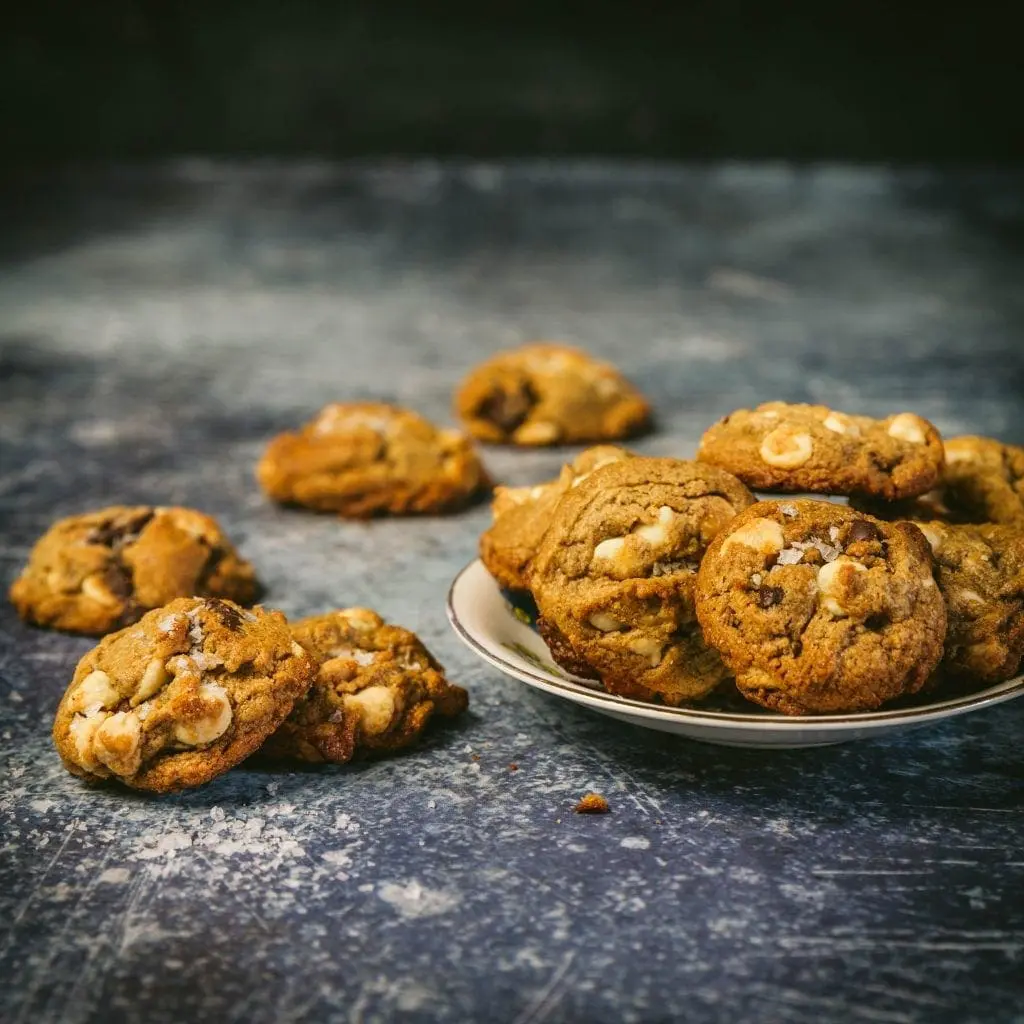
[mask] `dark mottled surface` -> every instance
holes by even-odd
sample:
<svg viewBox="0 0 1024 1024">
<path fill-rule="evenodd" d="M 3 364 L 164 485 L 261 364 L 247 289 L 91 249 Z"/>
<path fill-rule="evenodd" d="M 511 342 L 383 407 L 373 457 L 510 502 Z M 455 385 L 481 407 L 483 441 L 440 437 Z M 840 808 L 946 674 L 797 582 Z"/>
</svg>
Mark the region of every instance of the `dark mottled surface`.
<svg viewBox="0 0 1024 1024">
<path fill-rule="evenodd" d="M 622 363 L 657 403 L 662 430 L 640 446 L 653 453 L 690 453 L 703 426 L 730 407 L 770 397 L 819 400 L 866 413 L 913 407 L 944 429 L 1024 438 L 1024 205 L 1021 178 L 739 167 L 698 170 L 587 167 L 233 168 L 190 166 L 21 184 L 0 207 L 0 510 L 5 584 L 51 518 L 111 501 L 189 502 L 218 515 L 269 584 L 269 601 L 293 615 L 362 602 L 417 630 L 473 696 L 473 714 L 400 760 L 340 769 L 234 772 L 198 792 L 161 800 L 84 787 L 61 770 L 48 740 L 51 713 L 86 640 L 25 629 L 6 605 L 0 612 L 0 1019 L 12 1022 L 145 1021 L 778 1021 L 1024 1021 L 1024 701 L 881 741 L 808 751 L 766 753 L 718 749 L 614 724 L 503 679 L 461 647 L 445 625 L 444 592 L 487 518 L 484 507 L 447 519 L 356 525 L 273 508 L 259 496 L 250 470 L 265 438 L 334 398 L 377 395 L 446 419 L 452 382 L 483 354 L 534 333 L 573 338 Z M 524 483 L 554 470 L 559 454 L 494 451 L 487 460 L 499 478 Z M 610 816 L 575 817 L 570 808 L 587 788 L 609 797 Z"/>
</svg>

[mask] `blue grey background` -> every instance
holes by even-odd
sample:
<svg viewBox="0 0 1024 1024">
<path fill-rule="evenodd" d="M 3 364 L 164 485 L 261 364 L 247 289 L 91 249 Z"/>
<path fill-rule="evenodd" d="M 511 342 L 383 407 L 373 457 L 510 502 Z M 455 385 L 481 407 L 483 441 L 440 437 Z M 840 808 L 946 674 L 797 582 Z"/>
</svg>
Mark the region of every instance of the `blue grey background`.
<svg viewBox="0 0 1024 1024">
<path fill-rule="evenodd" d="M 472 713 L 399 759 L 339 768 L 233 771 L 202 790 L 162 799 L 84 786 L 63 771 L 48 740 L 53 708 L 89 640 L 29 629 L 0 609 L 0 1017 L 5 1021 L 569 1021 L 1024 1021 L 1023 701 L 887 740 L 798 752 L 736 752 L 617 725 L 501 677 L 461 647 L 445 623 L 444 593 L 489 517 L 483 505 L 454 517 L 356 524 L 272 507 L 257 491 L 251 469 L 269 435 L 308 419 L 325 401 L 372 396 L 404 403 L 447 423 L 454 382 L 487 353 L 536 335 L 575 341 L 619 363 L 655 402 L 660 428 L 639 449 L 686 457 L 706 425 L 731 408 L 770 398 L 817 400 L 867 414 L 913 408 L 950 434 L 968 431 L 1024 439 L 1024 180 L 1020 176 L 735 165 L 695 168 L 602 164 L 435 165 L 188 164 L 9 180 L 0 205 L 0 566 L 6 586 L 52 519 L 112 502 L 187 503 L 216 515 L 268 584 L 267 602 L 294 616 L 360 603 L 416 630 L 472 696 Z M 554 474 L 565 452 L 485 451 L 497 479 L 524 484 Z M 576 817 L 571 807 L 588 788 L 609 798 L 610 816 Z"/>
</svg>

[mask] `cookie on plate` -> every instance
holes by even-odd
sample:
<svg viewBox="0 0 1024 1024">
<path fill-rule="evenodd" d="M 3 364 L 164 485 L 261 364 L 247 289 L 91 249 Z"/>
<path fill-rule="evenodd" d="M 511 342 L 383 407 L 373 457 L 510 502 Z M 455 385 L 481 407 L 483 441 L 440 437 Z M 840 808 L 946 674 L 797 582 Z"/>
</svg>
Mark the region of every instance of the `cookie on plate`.
<svg viewBox="0 0 1024 1024">
<path fill-rule="evenodd" d="M 796 500 L 760 502 L 739 516 L 711 545 L 701 565 L 697 582 L 697 614 L 705 636 L 736 675 L 737 688 L 750 700 L 789 715 L 870 711 L 890 700 L 919 691 L 942 657 L 947 611 L 932 575 L 932 555 L 923 533 L 910 523 L 885 523 L 831 502 Z"/>
<path fill-rule="evenodd" d="M 316 661 L 293 639 L 283 614 L 258 608 L 248 611 L 227 600 L 182 598 L 147 613 L 138 624 L 109 635 L 81 659 L 56 714 L 52 738 L 68 771 L 91 781 L 112 779 L 139 790 L 170 792 L 206 783 L 251 755 L 280 724 L 313 681 Z"/>
<path fill-rule="evenodd" d="M 418 739 L 433 716 L 455 717 L 468 707 L 468 692 L 446 680 L 443 669 L 412 631 L 387 624 L 376 612 L 360 608 L 348 608 L 300 620 L 292 625 L 292 635 L 315 658 L 320 668 L 310 692 L 298 701 L 288 718 L 264 745 L 262 752 L 268 756 L 314 762 L 343 763 L 355 758 L 386 754 L 407 747 Z"/>
<path fill-rule="evenodd" d="M 175 598 L 193 596 L 223 597 L 247 606 L 257 598 L 260 589 L 251 564 L 240 558 L 213 518 L 186 507 L 115 506 L 57 521 L 36 543 L 22 572 L 10 587 L 10 598 L 22 618 L 36 625 L 89 634 L 103 634 L 137 621 L 148 609 L 159 608 Z"/>
<path fill-rule="evenodd" d="M 455 403 L 457 412 L 472 436 L 486 442 L 533 446 L 610 441 L 631 437 L 649 426 L 650 410 L 647 400 L 614 367 L 570 346 L 535 343 L 500 353 L 473 369 L 458 388 Z"/>
<path fill-rule="evenodd" d="M 537 626 L 551 642 L 552 655 L 566 668 L 580 675 L 580 663 L 589 667 L 612 693 L 674 705 L 706 697 L 728 675 L 716 652 L 705 644 L 693 610 L 697 567 L 710 541 L 755 499 L 737 479 L 715 467 L 671 459 L 636 457 L 601 467 L 563 496 L 530 571 L 530 585 L 542 617 Z M 573 657 L 564 658 L 566 644 Z"/>
<path fill-rule="evenodd" d="M 935 487 L 940 477 L 944 449 L 938 432 L 932 424 L 913 413 L 902 413 L 880 420 L 837 412 L 825 406 L 769 402 L 752 410 L 742 409 L 728 415 L 703 435 L 697 459 L 730 471 L 754 490 L 823 493 L 846 495 L 867 495 L 892 500 L 921 495 Z"/>
<path fill-rule="evenodd" d="M 952 525 L 939 521 L 917 523 L 931 546 L 935 562 L 935 576 L 946 603 L 948 622 L 942 669 L 946 674 L 992 684 L 1011 678 L 1018 672 L 1024 651 L 1024 527 L 991 524 L 973 525 Z"/>
<path fill-rule="evenodd" d="M 438 513 L 461 508 L 490 483 L 472 444 L 461 432 L 438 428 L 412 411 L 381 403 L 360 402 L 328 405 L 298 433 L 285 433 L 273 438 L 257 467 L 257 479 L 267 494 L 274 500 L 353 518 L 365 518 L 380 514 L 400 515 Z"/>
<path fill-rule="evenodd" d="M 633 457 L 627 450 L 613 446 L 598 446 L 586 450 L 564 468 L 556 479 L 532 486 L 515 488 L 497 487 L 492 505 L 494 520 L 491 526 L 480 538 L 480 555 L 485 567 L 504 588 L 514 591 L 528 591 L 528 567 L 550 523 L 554 509 L 562 495 L 581 483 L 589 474 L 601 466 Z"/>
</svg>

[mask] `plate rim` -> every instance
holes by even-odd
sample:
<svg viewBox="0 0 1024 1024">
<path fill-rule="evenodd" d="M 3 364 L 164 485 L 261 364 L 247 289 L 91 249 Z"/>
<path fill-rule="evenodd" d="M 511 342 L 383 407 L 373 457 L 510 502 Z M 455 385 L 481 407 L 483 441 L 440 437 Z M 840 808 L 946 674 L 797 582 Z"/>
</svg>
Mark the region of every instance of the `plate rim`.
<svg viewBox="0 0 1024 1024">
<path fill-rule="evenodd" d="M 647 718 L 694 723 L 709 727 L 759 730 L 770 729 L 793 730 L 814 728 L 829 731 L 856 728 L 869 729 L 943 719 L 1005 702 L 1024 693 L 1024 674 L 994 685 L 1004 687 L 994 694 L 986 690 L 921 707 L 814 716 L 808 715 L 794 716 L 706 710 L 653 704 L 613 694 L 570 680 L 564 680 L 504 661 L 485 647 L 466 627 L 455 608 L 455 593 L 463 579 L 478 568 L 497 586 L 480 559 L 475 558 L 458 571 L 449 587 L 446 599 L 446 613 L 452 629 L 463 643 L 486 662 L 502 672 L 550 693 L 593 705 L 596 709 L 634 715 Z"/>
</svg>

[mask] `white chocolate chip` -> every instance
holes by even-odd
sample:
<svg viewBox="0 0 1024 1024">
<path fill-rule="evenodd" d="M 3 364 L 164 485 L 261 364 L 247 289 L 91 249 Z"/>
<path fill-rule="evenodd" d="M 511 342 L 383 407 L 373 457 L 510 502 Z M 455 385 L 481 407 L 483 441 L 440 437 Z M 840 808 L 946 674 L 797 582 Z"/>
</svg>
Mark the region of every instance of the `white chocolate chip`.
<svg viewBox="0 0 1024 1024">
<path fill-rule="evenodd" d="M 222 735 L 229 727 L 233 718 L 231 704 L 227 693 L 222 686 L 211 683 L 204 683 L 198 687 L 198 696 L 205 706 L 205 712 L 200 718 L 177 722 L 174 729 L 175 738 L 181 743 L 187 746 L 196 746 L 212 742 Z"/>
<path fill-rule="evenodd" d="M 589 622 L 595 628 L 603 632 L 610 632 L 622 629 L 627 624 L 606 613 L 598 612 L 590 616 Z"/>
<path fill-rule="evenodd" d="M 957 595 L 960 600 L 970 603 L 984 603 L 984 599 L 976 591 L 969 589 L 961 589 Z"/>
<path fill-rule="evenodd" d="M 99 604 L 108 607 L 118 607 L 122 601 L 106 586 L 101 576 L 94 574 L 85 578 L 80 586 L 83 595 Z"/>
<path fill-rule="evenodd" d="M 88 713 L 95 710 L 111 708 L 119 702 L 120 696 L 106 673 L 100 670 L 94 670 L 82 679 L 76 688 L 69 703 L 69 709 L 74 712 L 83 712 Z"/>
<path fill-rule="evenodd" d="M 304 657 L 307 653 L 303 647 L 297 642 L 293 641 L 291 645 L 291 653 L 297 657 Z"/>
<path fill-rule="evenodd" d="M 975 461 L 975 453 L 973 449 L 966 445 L 954 439 L 944 444 L 945 460 L 946 464 L 952 464 L 960 462 L 968 462 Z"/>
<path fill-rule="evenodd" d="M 659 510 L 658 519 L 655 524 L 648 524 L 637 527 L 631 532 L 652 546 L 663 544 L 669 539 L 668 528 L 675 518 L 675 513 L 669 506 L 662 506 Z"/>
<path fill-rule="evenodd" d="M 847 612 L 836 598 L 842 594 L 844 588 L 840 575 L 846 566 L 850 566 L 854 572 L 868 571 L 864 565 L 850 558 L 843 556 L 825 564 L 820 567 L 817 574 L 817 583 L 819 594 L 819 600 L 823 608 L 837 618 L 846 616 Z"/>
<path fill-rule="evenodd" d="M 356 662 L 359 666 L 366 666 L 373 663 L 376 659 L 378 653 L 350 647 L 340 647 L 331 649 L 331 654 L 332 658 L 339 658 Z"/>
<path fill-rule="evenodd" d="M 555 441 L 559 435 L 559 429 L 555 424 L 545 421 L 538 421 L 524 424 L 514 432 L 514 437 L 517 442 L 524 444 L 545 444 Z"/>
<path fill-rule="evenodd" d="M 782 527 L 773 520 L 758 517 L 726 537 L 722 544 L 721 551 L 723 555 L 732 545 L 740 545 L 751 548 L 763 554 L 771 554 L 780 552 L 786 544 Z"/>
<path fill-rule="evenodd" d="M 366 632 L 372 631 L 379 625 L 375 618 L 372 614 L 360 609 L 350 609 L 339 612 L 339 616 L 345 620 L 351 627 L 359 631 Z"/>
<path fill-rule="evenodd" d="M 141 761 L 141 723 L 134 712 L 118 712 L 105 719 L 94 732 L 92 739 L 93 752 L 97 760 L 119 776 L 131 776 L 138 771 Z"/>
<path fill-rule="evenodd" d="M 759 453 L 762 460 L 772 466 L 789 469 L 799 467 L 808 461 L 813 451 L 813 444 L 810 435 L 804 432 L 794 433 L 791 428 L 781 426 L 767 434 L 760 445 Z"/>
<path fill-rule="evenodd" d="M 844 414 L 832 411 L 823 421 L 823 426 L 830 431 L 843 435 L 847 435 L 855 437 L 860 435 L 860 430 L 856 423 Z"/>
<path fill-rule="evenodd" d="M 664 645 L 656 640 L 649 638 L 640 637 L 631 641 L 628 646 L 631 650 L 640 655 L 647 658 L 652 667 L 656 667 L 661 663 L 664 649 Z"/>
<path fill-rule="evenodd" d="M 345 709 L 353 711 L 358 715 L 363 731 L 372 736 L 383 734 L 390 726 L 395 714 L 396 707 L 394 695 L 388 687 L 379 685 L 369 687 L 355 694 L 344 696 Z"/>
<path fill-rule="evenodd" d="M 935 529 L 924 524 L 917 524 L 919 529 L 925 537 L 934 553 L 938 553 L 943 539 Z"/>
<path fill-rule="evenodd" d="M 108 716 L 99 710 L 84 715 L 75 715 L 69 724 L 69 735 L 73 742 L 78 764 L 87 770 L 94 771 L 102 766 L 93 753 L 93 739 L 96 732 L 99 727 Z"/>
<path fill-rule="evenodd" d="M 134 706 L 150 698 L 160 690 L 168 680 L 168 674 L 162 660 L 158 658 L 154 658 L 149 662 L 131 699 L 131 705 Z"/>
<path fill-rule="evenodd" d="M 795 506 L 789 503 L 784 503 L 779 505 L 779 510 L 788 518 L 792 518 L 798 515 L 798 511 Z"/>
<path fill-rule="evenodd" d="M 919 417 L 911 413 L 902 413 L 894 417 L 888 428 L 889 436 L 914 444 L 925 444 L 927 424 Z"/>
<path fill-rule="evenodd" d="M 613 559 L 617 557 L 625 545 L 625 538 L 621 537 L 615 537 L 604 540 L 595 547 L 594 553 L 594 557 L 600 559 Z"/>
</svg>

